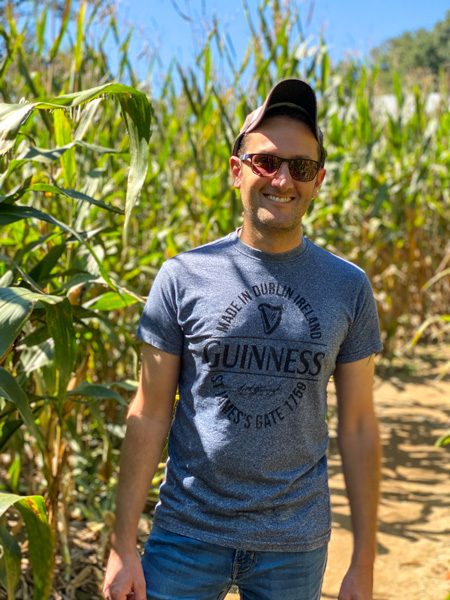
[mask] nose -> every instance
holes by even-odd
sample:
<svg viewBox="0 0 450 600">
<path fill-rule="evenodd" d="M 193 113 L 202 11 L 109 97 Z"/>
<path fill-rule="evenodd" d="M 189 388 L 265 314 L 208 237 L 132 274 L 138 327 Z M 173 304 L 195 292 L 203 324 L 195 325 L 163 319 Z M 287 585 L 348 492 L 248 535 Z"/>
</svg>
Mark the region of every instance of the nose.
<svg viewBox="0 0 450 600">
<path fill-rule="evenodd" d="M 283 162 L 280 167 L 278 171 L 273 178 L 271 182 L 273 186 L 283 189 L 288 189 L 293 186 L 293 181 L 289 170 L 289 166 L 287 162 Z"/>
</svg>

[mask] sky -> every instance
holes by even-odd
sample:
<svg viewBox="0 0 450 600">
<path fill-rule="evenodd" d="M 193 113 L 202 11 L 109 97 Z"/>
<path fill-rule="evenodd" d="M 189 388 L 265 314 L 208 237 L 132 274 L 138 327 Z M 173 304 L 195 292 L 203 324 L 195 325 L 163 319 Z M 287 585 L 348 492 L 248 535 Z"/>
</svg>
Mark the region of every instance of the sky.
<svg viewBox="0 0 450 600">
<path fill-rule="evenodd" d="M 361 57 L 369 54 L 371 49 L 391 37 L 395 37 L 406 31 L 413 31 L 421 27 L 431 29 L 437 21 L 443 20 L 450 7 L 450 0 L 293 0 L 300 10 L 300 18 L 305 35 L 313 42 L 323 32 L 332 60 L 339 61 L 348 54 Z M 175 54 L 182 64 L 188 64 L 195 51 L 195 37 L 202 28 L 202 23 L 210 22 L 214 13 L 230 36 L 237 52 L 243 52 L 249 40 L 249 32 L 244 13 L 242 0 L 118 0 L 119 22 L 135 25 L 134 43 L 141 47 L 140 36 L 149 41 L 151 47 L 157 47 L 163 64 L 167 65 Z M 186 15 L 193 19 L 197 26 L 190 25 L 177 11 L 174 4 Z M 251 13 L 256 14 L 257 0 L 247 0 Z"/>
</svg>

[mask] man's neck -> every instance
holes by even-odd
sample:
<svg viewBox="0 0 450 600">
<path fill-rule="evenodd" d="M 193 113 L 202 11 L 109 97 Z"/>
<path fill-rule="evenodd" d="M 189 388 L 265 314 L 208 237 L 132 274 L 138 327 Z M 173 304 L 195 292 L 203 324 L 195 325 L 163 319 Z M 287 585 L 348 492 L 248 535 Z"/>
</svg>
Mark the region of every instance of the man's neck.
<svg viewBox="0 0 450 600">
<path fill-rule="evenodd" d="M 270 235 L 266 235 L 259 231 L 250 230 L 243 225 L 243 226 L 239 228 L 237 233 L 243 243 L 249 246 L 268 253 L 280 253 L 287 252 L 296 248 L 302 243 L 302 228 L 300 231 L 292 232 L 281 231 L 277 232 L 271 231 Z"/>
</svg>

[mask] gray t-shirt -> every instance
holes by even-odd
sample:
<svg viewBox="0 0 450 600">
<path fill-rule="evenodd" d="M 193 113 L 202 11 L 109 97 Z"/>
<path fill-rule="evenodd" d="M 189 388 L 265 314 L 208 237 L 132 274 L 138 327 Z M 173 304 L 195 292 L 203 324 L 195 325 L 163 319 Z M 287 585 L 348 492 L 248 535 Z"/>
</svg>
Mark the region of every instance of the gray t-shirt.
<svg viewBox="0 0 450 600">
<path fill-rule="evenodd" d="M 331 525 L 326 460 L 327 441 L 327 383 L 337 364 L 360 360 L 382 349 L 375 303 L 369 281 L 361 269 L 320 248 L 307 239 L 295 250 L 275 255 L 249 247 L 234 232 L 224 238 L 167 260 L 157 275 L 143 313 L 137 335 L 147 343 L 182 358 L 177 409 L 169 437 L 167 469 L 155 515 L 155 523 L 162 528 L 208 542 L 243 550 L 310 551 L 328 543 Z"/>
</svg>

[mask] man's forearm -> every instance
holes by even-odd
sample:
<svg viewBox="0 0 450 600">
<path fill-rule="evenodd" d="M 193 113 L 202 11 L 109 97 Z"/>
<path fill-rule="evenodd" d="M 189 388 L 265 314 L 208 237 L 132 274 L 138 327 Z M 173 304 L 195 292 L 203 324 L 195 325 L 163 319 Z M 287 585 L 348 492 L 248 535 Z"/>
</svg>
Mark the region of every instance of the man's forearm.
<svg viewBox="0 0 450 600">
<path fill-rule="evenodd" d="M 364 564 L 373 564 L 376 548 L 377 512 L 379 496 L 381 451 L 379 433 L 377 422 L 374 416 L 369 422 L 352 431 L 339 431 L 339 445 L 341 453 L 343 469 L 350 506 L 354 538 L 354 545 L 353 562 Z"/>
<path fill-rule="evenodd" d="M 179 375 L 180 360 L 178 356 L 166 353 L 148 344 L 143 343 L 141 377 L 137 392 L 128 412 L 127 429 L 122 449 L 116 511 L 116 520 L 112 537 L 112 546 L 105 573 L 103 592 L 107 600 L 124 600 L 133 592 L 135 600 L 146 600 L 146 583 L 142 567 L 136 551 L 136 543 L 138 523 L 152 479 L 157 470 L 166 437 L 172 421 L 173 407 Z"/>
<path fill-rule="evenodd" d="M 121 453 L 120 469 L 116 510 L 116 518 L 112 540 L 113 549 L 125 552 L 135 552 L 138 524 L 152 480 L 158 467 L 168 430 L 171 422 L 158 421 L 145 416 L 132 414 L 128 417 L 126 434 Z"/>
</svg>

